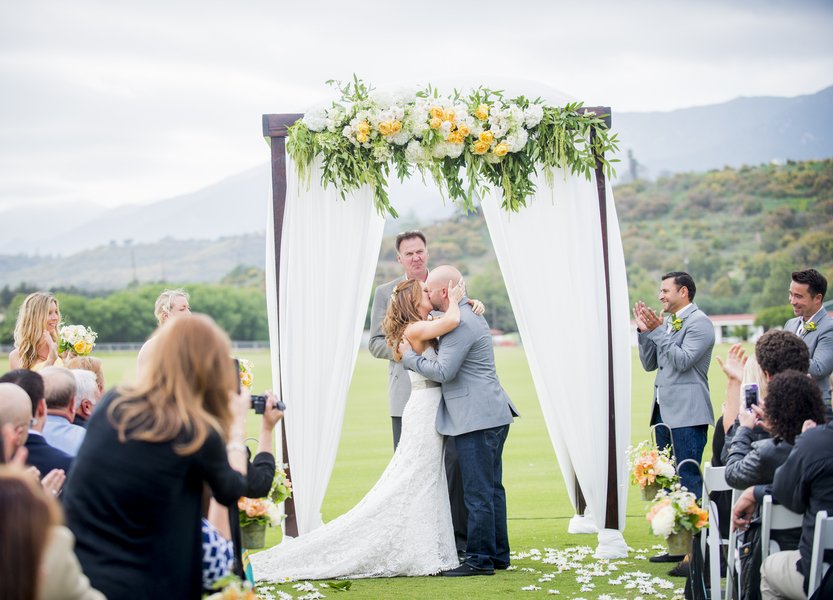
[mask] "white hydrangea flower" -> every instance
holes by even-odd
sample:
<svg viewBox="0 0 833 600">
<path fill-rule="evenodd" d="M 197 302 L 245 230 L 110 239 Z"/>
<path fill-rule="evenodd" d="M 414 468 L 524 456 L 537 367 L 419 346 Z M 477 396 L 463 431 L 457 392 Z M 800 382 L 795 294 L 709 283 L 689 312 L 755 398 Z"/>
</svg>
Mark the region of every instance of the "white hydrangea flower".
<svg viewBox="0 0 833 600">
<path fill-rule="evenodd" d="M 423 164 L 430 161 L 431 157 L 423 146 L 416 140 L 411 140 L 406 147 L 405 152 L 405 157 L 408 162 L 415 164 Z"/>
<path fill-rule="evenodd" d="M 322 106 L 318 106 L 306 111 L 301 121 L 312 131 L 317 132 L 323 131 L 327 125 L 327 120 L 326 109 Z"/>
<path fill-rule="evenodd" d="M 447 136 L 450 132 L 453 125 L 450 121 L 443 121 L 440 127 L 440 131 L 442 132 L 444 136 Z"/>
<path fill-rule="evenodd" d="M 524 148 L 528 140 L 528 134 L 526 130 L 521 127 L 519 127 L 507 136 L 505 141 L 509 146 L 509 152 L 519 152 Z"/>
<path fill-rule="evenodd" d="M 669 505 L 661 509 L 655 514 L 651 524 L 652 530 L 655 536 L 667 537 L 674 531 L 675 517 L 674 507 Z"/>
<path fill-rule="evenodd" d="M 400 132 L 387 137 L 387 141 L 393 144 L 398 145 L 405 145 L 411 140 L 411 136 L 407 130 L 403 128 Z"/>
<path fill-rule="evenodd" d="M 372 146 L 372 154 L 375 162 L 384 163 L 388 161 L 391 157 L 393 152 L 390 146 L 386 144 L 378 144 Z"/>
<path fill-rule="evenodd" d="M 671 478 L 675 476 L 676 472 L 671 462 L 663 458 L 659 458 L 653 467 L 657 475 L 664 477 Z"/>
<path fill-rule="evenodd" d="M 524 123 L 527 128 L 531 128 L 537 126 L 543 118 L 543 106 L 539 104 L 532 104 L 524 110 Z"/>
</svg>

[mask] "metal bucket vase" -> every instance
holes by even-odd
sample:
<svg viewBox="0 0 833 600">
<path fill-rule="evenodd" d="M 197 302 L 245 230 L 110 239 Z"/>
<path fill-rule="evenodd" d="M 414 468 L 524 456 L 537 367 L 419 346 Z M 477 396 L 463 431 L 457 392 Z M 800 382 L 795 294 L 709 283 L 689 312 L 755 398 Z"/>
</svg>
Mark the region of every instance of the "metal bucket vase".
<svg viewBox="0 0 833 600">
<path fill-rule="evenodd" d="M 641 489 L 641 496 L 642 500 L 649 501 L 653 501 L 657 494 L 662 488 L 658 483 L 652 483 L 647 485 Z"/>
<path fill-rule="evenodd" d="M 265 537 L 266 525 L 257 523 L 252 523 L 241 527 L 241 542 L 243 548 L 250 549 L 259 549 L 265 547 Z"/>
<path fill-rule="evenodd" d="M 667 539 L 668 553 L 670 555 L 684 555 L 689 553 L 691 549 L 693 536 L 691 531 L 683 529 L 679 532 L 670 534 Z"/>
</svg>

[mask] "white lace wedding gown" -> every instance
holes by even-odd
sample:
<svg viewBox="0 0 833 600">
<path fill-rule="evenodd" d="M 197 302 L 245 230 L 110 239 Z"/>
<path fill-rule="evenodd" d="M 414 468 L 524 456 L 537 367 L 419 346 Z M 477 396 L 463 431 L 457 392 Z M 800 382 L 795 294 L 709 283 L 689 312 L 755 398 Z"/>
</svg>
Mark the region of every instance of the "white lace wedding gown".
<svg viewBox="0 0 833 600">
<path fill-rule="evenodd" d="M 394 456 L 373 488 L 353 509 L 321 527 L 298 538 L 289 538 L 279 545 L 250 557 L 256 580 L 275 581 L 312 579 L 365 578 L 430 575 L 459 565 L 453 532 L 443 457 L 443 437 L 436 431 L 435 422 L 442 391 L 438 384 L 410 371 L 412 392 L 402 416 L 402 435 Z"/>
</svg>

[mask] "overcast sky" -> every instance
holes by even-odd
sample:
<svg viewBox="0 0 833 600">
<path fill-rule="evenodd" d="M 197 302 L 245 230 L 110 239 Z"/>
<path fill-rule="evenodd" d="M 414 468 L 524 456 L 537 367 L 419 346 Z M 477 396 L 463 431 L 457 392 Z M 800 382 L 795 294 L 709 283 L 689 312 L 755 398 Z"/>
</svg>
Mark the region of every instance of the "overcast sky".
<svg viewBox="0 0 833 600">
<path fill-rule="evenodd" d="M 492 87 L 528 84 L 530 90 L 560 90 L 589 104 L 608 104 L 615 111 L 669 110 L 756 95 L 793 96 L 816 92 L 833 83 L 833 1 L 693 1 L 605 2 L 490 0 L 452 2 L 379 0 L 281 2 L 260 0 L 145 0 L 129 3 L 110 0 L 4 1 L 0 38 L 0 210 L 27 203 L 90 202 L 109 206 L 156 200 L 192 191 L 268 160 L 268 149 L 261 137 L 261 114 L 299 111 L 326 97 L 325 79 L 349 79 L 354 72 L 376 86 L 477 81 Z"/>
</svg>

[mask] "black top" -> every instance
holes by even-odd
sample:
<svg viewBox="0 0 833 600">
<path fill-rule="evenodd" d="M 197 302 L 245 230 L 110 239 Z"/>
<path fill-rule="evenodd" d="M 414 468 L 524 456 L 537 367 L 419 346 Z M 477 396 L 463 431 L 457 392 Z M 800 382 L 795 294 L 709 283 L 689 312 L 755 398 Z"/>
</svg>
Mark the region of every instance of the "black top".
<svg viewBox="0 0 833 600">
<path fill-rule="evenodd" d="M 155 443 L 136 441 L 120 442 L 107 414 L 109 405 L 116 396 L 114 391 L 105 397 L 89 422 L 86 438 L 78 454 L 64 493 L 64 504 L 68 525 L 76 537 L 75 551 L 92 586 L 104 593 L 109 600 L 170 598 L 199 599 L 201 587 L 201 501 L 204 482 L 208 483 L 215 498 L 224 505 L 234 504 L 246 491 L 246 478 L 229 466 L 223 439 L 212 430 L 202 448 L 187 457 L 175 454 L 173 442 Z"/>
<path fill-rule="evenodd" d="M 38 433 L 34 433 L 30 431 L 25 446 L 28 451 L 27 464 L 34 466 L 40 471 L 42 478 L 54 469 L 63 469 L 68 476 L 73 462 L 73 457 L 65 452 L 48 444 L 43 436 Z"/>
</svg>

